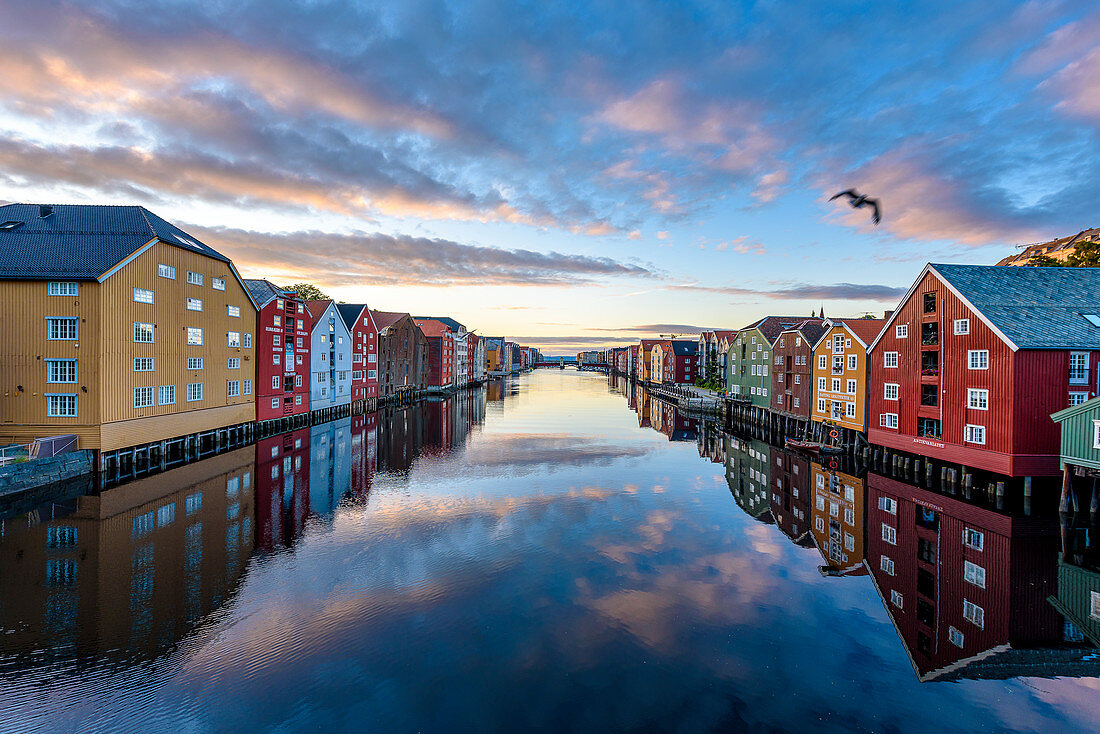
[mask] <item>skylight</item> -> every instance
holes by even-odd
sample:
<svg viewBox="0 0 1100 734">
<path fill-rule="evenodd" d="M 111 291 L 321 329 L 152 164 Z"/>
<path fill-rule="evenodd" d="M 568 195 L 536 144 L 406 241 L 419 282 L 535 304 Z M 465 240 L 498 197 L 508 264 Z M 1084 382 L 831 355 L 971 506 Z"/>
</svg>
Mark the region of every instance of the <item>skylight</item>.
<svg viewBox="0 0 1100 734">
<path fill-rule="evenodd" d="M 7 221 L 0 224 L 0 231 L 8 231 L 13 230 L 17 228 L 24 223 L 20 221 Z"/>
<path fill-rule="evenodd" d="M 1100 327 L 1100 316 L 1093 314 L 1082 314 L 1085 319 L 1090 323 L 1095 326 Z"/>
</svg>

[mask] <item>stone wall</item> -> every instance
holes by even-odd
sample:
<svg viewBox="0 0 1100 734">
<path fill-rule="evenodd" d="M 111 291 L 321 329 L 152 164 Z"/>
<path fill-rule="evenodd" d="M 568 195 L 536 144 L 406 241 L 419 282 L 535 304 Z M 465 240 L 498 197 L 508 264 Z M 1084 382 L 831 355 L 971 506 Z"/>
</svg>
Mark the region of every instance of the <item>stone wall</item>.
<svg viewBox="0 0 1100 734">
<path fill-rule="evenodd" d="M 10 464 L 0 468 L 0 497 L 7 499 L 9 495 L 18 494 L 42 486 L 56 483 L 93 472 L 93 452 L 89 450 L 79 450 L 51 457 L 36 459 L 24 462 Z"/>
</svg>

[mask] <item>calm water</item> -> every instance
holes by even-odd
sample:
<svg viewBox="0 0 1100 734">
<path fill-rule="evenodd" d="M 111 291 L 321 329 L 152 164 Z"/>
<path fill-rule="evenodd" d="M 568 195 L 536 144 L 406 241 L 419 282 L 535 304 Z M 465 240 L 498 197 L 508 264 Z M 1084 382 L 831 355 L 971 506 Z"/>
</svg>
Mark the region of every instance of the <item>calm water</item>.
<svg viewBox="0 0 1100 734">
<path fill-rule="evenodd" d="M 0 538 L 0 731 L 639 731 L 836 730 L 912 731 L 1093 730 L 1100 706 L 1100 660 L 1087 643 L 1089 606 L 1074 606 L 1057 521 L 1009 515 L 880 477 L 833 471 L 752 439 L 727 436 L 603 376 L 556 370 L 536 372 L 456 399 L 309 428 L 167 473 L 4 521 Z M 984 588 L 963 579 L 962 526 L 983 532 Z M 882 541 L 882 497 L 895 497 L 895 542 Z M 1077 562 L 1090 565 L 1089 537 L 1067 531 Z M 1064 613 L 1084 618 L 1068 623 L 1047 597 L 1062 597 Z M 981 603 L 980 627 L 962 604 Z M 879 568 L 892 553 L 892 574 Z"/>
</svg>

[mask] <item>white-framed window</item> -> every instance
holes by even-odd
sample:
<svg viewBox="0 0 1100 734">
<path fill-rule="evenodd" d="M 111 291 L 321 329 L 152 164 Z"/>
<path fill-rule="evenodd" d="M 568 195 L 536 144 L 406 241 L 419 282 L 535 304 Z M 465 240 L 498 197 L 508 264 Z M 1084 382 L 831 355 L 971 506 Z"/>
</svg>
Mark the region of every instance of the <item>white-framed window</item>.
<svg viewBox="0 0 1100 734">
<path fill-rule="evenodd" d="M 281 354 L 277 352 L 275 353 L 274 353 L 272 358 L 273 360 L 273 365 L 277 365 L 281 364 Z"/>
<path fill-rule="evenodd" d="M 241 347 L 241 336 L 239 332 L 231 331 L 227 333 L 228 347 Z"/>
<path fill-rule="evenodd" d="M 795 374 L 794 377 L 794 384 L 800 384 L 800 379 L 801 375 L 799 374 Z"/>
<path fill-rule="evenodd" d="M 964 560 L 964 580 L 969 583 L 983 589 L 986 588 L 985 573 L 985 569 L 982 567 L 969 561 Z"/>
<path fill-rule="evenodd" d="M 800 407 L 800 400 L 798 396 L 792 398 L 793 407 L 796 408 Z"/>
<path fill-rule="evenodd" d="M 225 280 L 220 278 L 212 278 L 212 288 L 216 290 L 223 291 L 225 290 Z"/>
<path fill-rule="evenodd" d="M 1069 381 L 1072 384 L 1088 384 L 1089 380 L 1089 352 L 1070 352 Z"/>
<path fill-rule="evenodd" d="M 295 383 L 294 383 L 296 387 L 301 387 L 302 385 L 302 375 L 295 375 Z"/>
<path fill-rule="evenodd" d="M 135 302 L 149 304 L 154 304 L 155 296 L 154 291 L 152 290 L 135 287 L 133 289 L 133 301 Z"/>
<path fill-rule="evenodd" d="M 898 414 L 886 413 L 884 414 L 880 414 L 880 427 L 892 428 L 894 429 L 898 428 Z"/>
<path fill-rule="evenodd" d="M 280 402 L 279 398 L 276 397 L 271 399 L 271 408 L 276 409 L 280 407 Z"/>
<path fill-rule="evenodd" d="M 784 396 L 782 394 L 778 394 L 780 395 L 777 395 L 777 403 L 778 405 L 782 405 Z"/>
<path fill-rule="evenodd" d="M 47 383 L 77 383 L 77 360 L 73 359 L 45 359 L 47 370 Z"/>
<path fill-rule="evenodd" d="M 1072 407 L 1087 401 L 1089 393 L 1085 392 L 1073 391 L 1075 392 L 1069 392 L 1068 397 L 1068 405 Z"/>
<path fill-rule="evenodd" d="M 908 334 L 908 324 L 903 324 L 901 325 L 895 325 L 895 332 L 896 338 L 907 338 Z"/>
<path fill-rule="evenodd" d="M 239 318 L 241 314 L 240 307 L 232 305 L 227 305 L 227 312 L 229 317 L 235 317 Z"/>
<path fill-rule="evenodd" d="M 948 631 L 948 638 L 951 643 L 957 647 L 962 648 L 964 644 L 964 635 L 958 629 L 953 626 L 949 626 Z"/>
<path fill-rule="evenodd" d="M 826 369 L 828 364 L 827 359 L 827 355 L 823 354 L 818 356 L 818 369 Z"/>
<path fill-rule="evenodd" d="M 187 283 L 200 286 L 203 285 L 203 274 L 191 271 L 187 271 L 186 278 Z"/>
<path fill-rule="evenodd" d="M 302 403 L 302 397 L 300 394 L 295 396 L 295 405 L 301 405 Z"/>
<path fill-rule="evenodd" d="M 966 424 L 964 432 L 964 441 L 968 443 L 981 444 L 985 445 L 986 439 L 986 427 L 979 425 Z"/>
<path fill-rule="evenodd" d="M 300 365 L 303 363 L 303 359 L 302 355 L 298 354 L 300 355 L 296 355 L 296 364 Z"/>
<path fill-rule="evenodd" d="M 377 370 L 368 370 L 367 379 L 369 380 L 373 380 L 377 379 Z"/>
<path fill-rule="evenodd" d="M 819 377 L 818 380 L 817 388 L 823 391 L 827 389 L 827 380 L 823 377 Z"/>
<path fill-rule="evenodd" d="M 176 385 L 163 385 L 158 387 L 158 401 L 160 405 L 171 405 L 176 403 Z"/>
<path fill-rule="evenodd" d="M 133 371 L 138 372 L 149 372 L 154 371 L 154 357 L 135 357 L 133 360 Z"/>
<path fill-rule="evenodd" d="M 841 386 L 841 380 L 838 378 L 833 378 L 831 381 L 831 392 L 840 392 Z"/>
<path fill-rule="evenodd" d="M 276 298 L 276 304 L 277 308 L 281 310 L 284 308 L 285 304 L 284 305 L 284 300 L 280 298 Z M 278 322 L 275 323 L 278 324 Z"/>
<path fill-rule="evenodd" d="M 989 359 L 989 350 L 968 350 L 968 368 L 972 370 L 983 370 L 988 369 Z"/>
<path fill-rule="evenodd" d="M 281 316 L 277 314 L 273 316 L 273 324 L 276 328 L 281 326 Z M 283 306 L 279 306 L 280 309 Z"/>
<path fill-rule="evenodd" d="M 176 267 L 164 264 L 158 264 L 158 276 L 169 279 L 176 279 Z"/>
<path fill-rule="evenodd" d="M 252 391 L 252 385 L 251 380 L 247 379 L 242 381 L 242 391 L 244 395 L 251 395 Z"/>
<path fill-rule="evenodd" d="M 955 335 L 964 335 L 969 334 L 969 319 L 956 319 L 953 323 Z"/>
<path fill-rule="evenodd" d="M 247 348 L 252 348 L 252 337 L 251 333 L 244 333 L 242 336 L 242 347 Z"/>
<path fill-rule="evenodd" d="M 884 400 L 898 401 L 899 384 L 887 383 L 884 386 Z"/>
<path fill-rule="evenodd" d="M 240 369 L 241 365 L 241 358 L 231 357 L 228 360 L 227 367 L 231 370 Z"/>
<path fill-rule="evenodd" d="M 847 401 L 845 405 L 845 413 L 846 417 L 856 417 L 856 403 L 853 401 Z"/>
<path fill-rule="evenodd" d="M 896 529 L 885 523 L 881 523 L 881 539 L 885 542 L 892 545 L 896 545 Z"/>
<path fill-rule="evenodd" d="M 77 282 L 49 282 L 47 292 L 48 296 L 77 296 L 79 293 Z"/>
<path fill-rule="evenodd" d="M 1094 449 L 1100 449 L 1100 420 L 1093 420 L 1093 439 L 1094 437 L 1093 446 Z"/>
<path fill-rule="evenodd" d="M 135 409 L 153 406 L 155 402 L 155 387 L 139 387 L 133 388 L 133 406 Z"/>
<path fill-rule="evenodd" d="M 1090 591 L 1090 618 L 1095 619 L 1100 619 L 1100 592 L 1094 591 Z"/>
<path fill-rule="evenodd" d="M 880 510 L 884 511 L 890 514 L 897 515 L 897 502 L 895 498 L 884 496 L 880 496 L 878 505 Z"/>
<path fill-rule="evenodd" d="M 824 495 L 818 494 L 815 499 L 816 506 L 817 510 L 823 512 L 825 509 L 825 504 Z M 819 475 L 819 480 L 823 478 Z M 818 483 L 821 484 L 821 482 Z"/>
<path fill-rule="evenodd" d="M 834 501 L 829 501 L 829 515 L 833 517 L 839 517 L 839 504 Z"/>
<path fill-rule="evenodd" d="M 899 353 L 896 351 L 884 352 L 884 368 L 898 368 L 898 357 Z"/>
<path fill-rule="evenodd" d="M 272 340 L 273 346 L 278 347 L 282 347 L 282 338 L 280 334 L 272 334 Z"/>
<path fill-rule="evenodd" d="M 77 318 L 61 317 L 47 317 L 47 340 L 77 340 L 79 329 Z"/>
<path fill-rule="evenodd" d="M 855 525 L 855 512 L 853 508 L 849 507 L 844 507 L 844 522 L 849 525 Z M 853 550 L 852 548 L 848 548 L 848 550 Z"/>
<path fill-rule="evenodd" d="M 201 401 L 203 398 L 203 383 L 188 383 L 186 388 L 187 400 L 189 402 Z"/>
<path fill-rule="evenodd" d="M 855 395 L 857 388 L 857 381 L 854 379 L 848 379 L 846 382 L 846 390 L 847 394 Z"/>
<path fill-rule="evenodd" d="M 964 599 L 963 608 L 963 617 L 979 628 L 984 630 L 984 612 L 983 608 L 973 603 L 968 600 Z"/>
<path fill-rule="evenodd" d="M 227 382 L 227 397 L 235 397 L 240 395 L 240 380 L 231 380 Z"/>
<path fill-rule="evenodd" d="M 187 343 L 189 345 L 201 346 L 203 343 L 203 332 L 202 328 L 194 327 L 186 327 Z"/>
<path fill-rule="evenodd" d="M 984 541 L 984 532 L 968 527 L 964 527 L 963 534 L 963 545 L 974 550 L 983 551 Z"/>
<path fill-rule="evenodd" d="M 68 394 L 46 393 L 45 396 L 47 400 L 47 417 L 77 417 L 77 394 Z"/>
<path fill-rule="evenodd" d="M 903 608 L 903 595 L 896 590 L 891 590 L 891 603 L 898 608 L 901 609 Z"/>
<path fill-rule="evenodd" d="M 200 312 L 203 311 L 203 301 L 197 298 L 187 297 L 186 300 L 186 309 L 188 310 Z"/>
<path fill-rule="evenodd" d="M 894 577 L 895 573 L 895 568 L 894 561 L 885 555 L 880 555 L 880 570 Z"/>
<path fill-rule="evenodd" d="M 856 370 L 858 366 L 858 359 L 857 355 L 853 354 L 849 354 L 847 357 L 847 370 Z"/>
<path fill-rule="evenodd" d="M 204 357 L 188 357 L 187 359 L 186 366 L 187 370 L 200 370 L 204 369 Z"/>
<path fill-rule="evenodd" d="M 137 322 L 133 322 L 133 341 L 136 343 L 154 343 L 155 338 L 154 333 L 155 326 L 151 323 Z"/>
<path fill-rule="evenodd" d="M 272 378 L 272 389 L 281 389 L 281 376 L 275 374 Z"/>
<path fill-rule="evenodd" d="M 769 391 L 767 388 L 763 388 L 762 391 L 762 395 L 767 398 Z"/>
<path fill-rule="evenodd" d="M 980 389 L 968 388 L 968 408 L 973 409 L 984 410 L 988 409 L 988 389 Z"/>
</svg>

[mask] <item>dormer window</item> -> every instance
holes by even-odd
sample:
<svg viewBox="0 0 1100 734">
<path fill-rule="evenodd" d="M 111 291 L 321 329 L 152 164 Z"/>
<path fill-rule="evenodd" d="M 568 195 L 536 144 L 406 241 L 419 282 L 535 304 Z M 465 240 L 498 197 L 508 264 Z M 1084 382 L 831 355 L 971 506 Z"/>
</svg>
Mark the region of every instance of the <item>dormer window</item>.
<svg viewBox="0 0 1100 734">
<path fill-rule="evenodd" d="M 1085 319 L 1092 325 L 1100 327 L 1100 315 L 1094 314 L 1082 314 Z"/>
<path fill-rule="evenodd" d="M 0 224 L 0 231 L 9 231 L 14 230 L 21 226 L 24 223 L 20 221 L 7 221 Z"/>
</svg>

